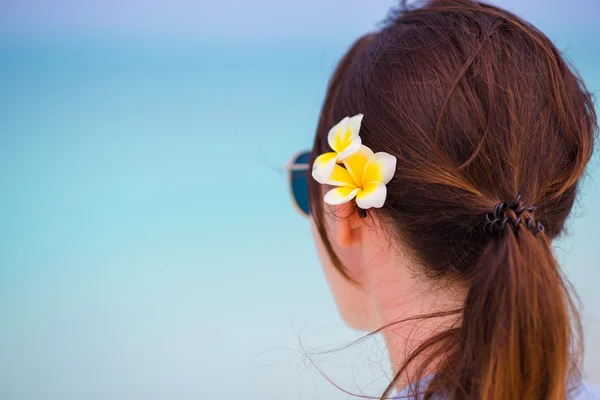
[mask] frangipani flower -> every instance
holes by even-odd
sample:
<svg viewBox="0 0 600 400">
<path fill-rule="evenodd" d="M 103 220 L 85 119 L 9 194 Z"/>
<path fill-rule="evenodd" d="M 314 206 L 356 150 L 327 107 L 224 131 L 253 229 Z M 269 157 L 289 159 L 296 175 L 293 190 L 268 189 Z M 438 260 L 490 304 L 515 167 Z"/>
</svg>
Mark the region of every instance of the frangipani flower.
<svg viewBox="0 0 600 400">
<path fill-rule="evenodd" d="M 361 145 L 358 151 L 343 160 L 345 167 L 335 164 L 330 177 L 326 183 L 338 187 L 329 191 L 325 196 L 324 201 L 331 205 L 339 205 L 356 198 L 357 206 L 363 209 L 376 208 L 381 208 L 384 204 L 387 194 L 386 184 L 391 180 L 395 172 L 397 161 L 396 157 L 384 152 L 373 153 L 368 147 Z"/>
<path fill-rule="evenodd" d="M 328 134 L 328 142 L 333 152 L 328 152 L 321 155 L 316 158 L 313 164 L 312 176 L 319 183 L 324 184 L 330 178 L 336 164 L 359 150 L 362 143 L 359 133 L 363 116 L 362 114 L 358 114 L 352 117 L 346 117 L 332 128 Z"/>
</svg>

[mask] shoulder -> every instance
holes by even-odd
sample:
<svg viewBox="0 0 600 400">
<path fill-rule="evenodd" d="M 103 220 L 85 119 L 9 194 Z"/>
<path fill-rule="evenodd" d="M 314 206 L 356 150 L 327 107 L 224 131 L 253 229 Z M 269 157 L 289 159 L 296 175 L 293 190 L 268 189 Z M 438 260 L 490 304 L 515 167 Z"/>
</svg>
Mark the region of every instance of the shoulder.
<svg viewBox="0 0 600 400">
<path fill-rule="evenodd" d="M 571 398 L 571 400 L 600 400 L 600 386 L 593 384 L 587 383 L 583 383 L 579 392 L 575 397 Z M 404 390 L 397 394 L 397 399 L 414 399 L 415 397 L 410 396 L 411 391 L 410 388 L 405 388 Z M 439 396 L 434 400 L 442 400 L 444 396 Z M 419 399 L 419 397 L 416 398 Z"/>
<path fill-rule="evenodd" d="M 580 393 L 572 400 L 600 400 L 600 386 L 595 385 L 587 383 L 583 383 Z"/>
</svg>

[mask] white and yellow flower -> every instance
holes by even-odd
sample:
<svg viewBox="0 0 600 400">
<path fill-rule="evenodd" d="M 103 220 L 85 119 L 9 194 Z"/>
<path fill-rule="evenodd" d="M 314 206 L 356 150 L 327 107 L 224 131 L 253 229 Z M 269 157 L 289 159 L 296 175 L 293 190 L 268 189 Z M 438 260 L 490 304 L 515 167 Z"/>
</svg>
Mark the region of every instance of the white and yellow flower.
<svg viewBox="0 0 600 400">
<path fill-rule="evenodd" d="M 318 182 L 322 184 L 327 183 L 333 172 L 335 165 L 358 151 L 361 147 L 362 142 L 359 135 L 363 114 L 358 114 L 352 117 L 346 117 L 332 128 L 328 134 L 328 142 L 333 152 L 328 152 L 321 155 L 316 158 L 313 164 L 312 176 Z"/>
<path fill-rule="evenodd" d="M 344 168 L 334 163 L 329 179 L 324 183 L 338 187 L 326 193 L 324 201 L 331 205 L 337 205 L 345 203 L 355 198 L 358 207 L 365 209 L 382 207 L 388 194 L 386 185 L 392 178 L 395 172 L 397 160 L 395 156 L 382 152 L 375 153 L 362 144 L 357 151 L 343 159 Z"/>
</svg>

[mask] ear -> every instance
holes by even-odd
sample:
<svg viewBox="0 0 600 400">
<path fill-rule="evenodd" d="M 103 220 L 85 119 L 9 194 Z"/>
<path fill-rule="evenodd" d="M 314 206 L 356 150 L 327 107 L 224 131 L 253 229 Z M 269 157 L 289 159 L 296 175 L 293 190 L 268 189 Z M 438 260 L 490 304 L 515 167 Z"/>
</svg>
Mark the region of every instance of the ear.
<svg viewBox="0 0 600 400">
<path fill-rule="evenodd" d="M 336 230 L 334 237 L 338 245 L 343 248 L 349 248 L 361 241 L 361 232 L 363 225 L 363 221 L 359 216 L 355 209 L 355 205 L 350 202 L 349 202 L 336 206 L 335 213 L 337 217 L 335 222 Z"/>
</svg>

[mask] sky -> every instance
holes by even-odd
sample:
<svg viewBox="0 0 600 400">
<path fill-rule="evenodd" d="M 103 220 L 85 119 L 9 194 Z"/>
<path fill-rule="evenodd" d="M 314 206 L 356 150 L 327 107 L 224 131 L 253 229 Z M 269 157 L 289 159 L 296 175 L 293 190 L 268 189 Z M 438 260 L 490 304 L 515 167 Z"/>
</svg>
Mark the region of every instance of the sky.
<svg viewBox="0 0 600 400">
<path fill-rule="evenodd" d="M 362 335 L 345 327 L 338 314 L 319 265 L 308 224 L 292 208 L 282 167 L 296 150 L 309 148 L 328 79 L 338 59 L 358 36 L 376 28 L 393 1 L 270 1 L 59 1 L 0 1 L 0 215 L 0 387 L 1 399 L 347 399 L 317 369 L 345 389 L 373 395 L 387 383 L 388 369 L 384 347 L 378 338 L 343 347 Z M 580 294 L 587 337 L 586 378 L 600 384 L 600 320 L 596 247 L 600 215 L 597 183 L 600 172 L 597 156 L 591 164 L 565 238 L 556 243 L 556 254 Z M 598 1 L 503 1 L 497 3 L 530 19 L 552 38 L 580 72 L 593 94 L 600 90 L 599 53 Z"/>
<path fill-rule="evenodd" d="M 295 1 L 258 0 L 251 1 L 237 0 L 230 1 L 193 0 L 136 0 L 122 1 L 112 0 L 100 2 L 93 0 L 28 0 L 12 1 L 4 0 L 1 5 L 0 19 L 2 30 L 46 34 L 50 32 L 76 35 L 87 32 L 126 34 L 138 33 L 163 36 L 196 36 L 201 38 L 242 40 L 250 38 L 261 38 L 268 41 L 293 37 L 298 39 L 329 40 L 333 38 L 347 38 L 347 33 L 351 32 L 355 34 L 372 28 L 374 23 L 379 22 L 395 2 L 383 0 L 368 1 L 368 6 L 361 0 Z M 580 0 L 569 2 L 558 0 L 530 0 L 526 2 L 514 0 L 498 0 L 493 3 L 516 12 L 542 27 L 552 25 L 554 31 L 570 30 L 577 34 L 591 34 L 585 28 L 592 28 L 600 8 L 600 3 L 590 0 Z"/>
</svg>

